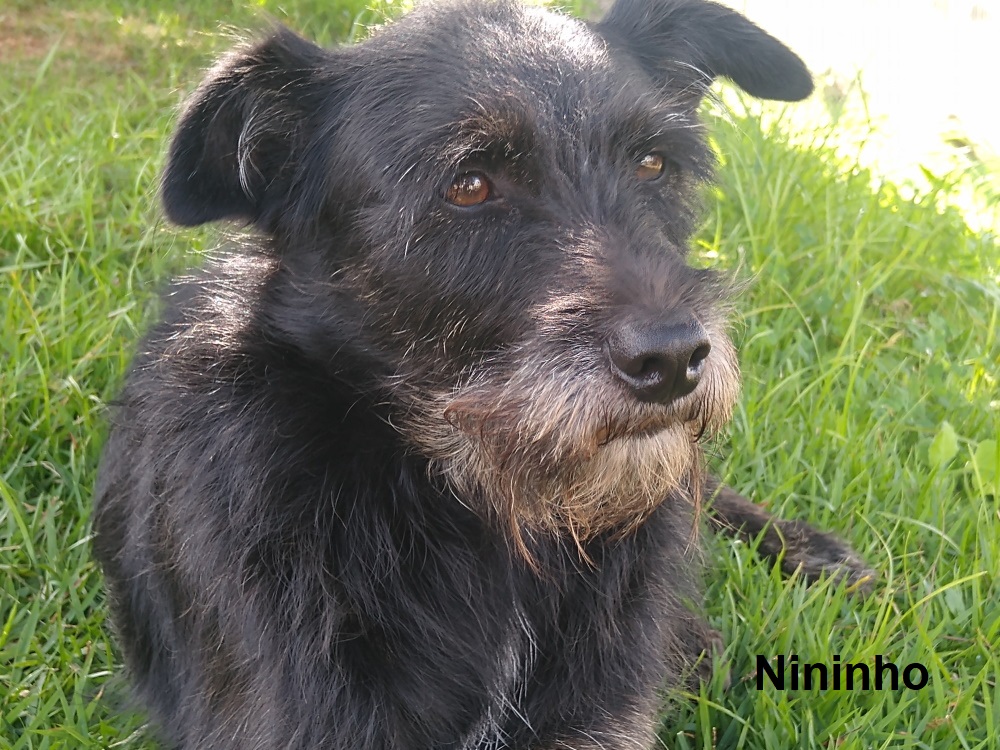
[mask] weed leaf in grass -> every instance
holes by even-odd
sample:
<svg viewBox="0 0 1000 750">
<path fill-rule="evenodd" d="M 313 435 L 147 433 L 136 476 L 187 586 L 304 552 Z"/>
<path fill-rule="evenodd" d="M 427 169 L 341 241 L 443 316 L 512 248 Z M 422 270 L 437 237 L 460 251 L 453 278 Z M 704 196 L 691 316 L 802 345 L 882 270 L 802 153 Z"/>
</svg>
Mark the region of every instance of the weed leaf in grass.
<svg viewBox="0 0 1000 750">
<path fill-rule="evenodd" d="M 983 489 L 983 494 L 1000 494 L 1000 445 L 997 440 L 984 440 L 978 444 L 973 455 L 973 469 Z"/>
<path fill-rule="evenodd" d="M 942 421 L 938 431 L 929 448 L 929 459 L 932 467 L 942 467 L 951 462 L 958 452 L 958 436 L 951 424 L 947 421 Z"/>
</svg>

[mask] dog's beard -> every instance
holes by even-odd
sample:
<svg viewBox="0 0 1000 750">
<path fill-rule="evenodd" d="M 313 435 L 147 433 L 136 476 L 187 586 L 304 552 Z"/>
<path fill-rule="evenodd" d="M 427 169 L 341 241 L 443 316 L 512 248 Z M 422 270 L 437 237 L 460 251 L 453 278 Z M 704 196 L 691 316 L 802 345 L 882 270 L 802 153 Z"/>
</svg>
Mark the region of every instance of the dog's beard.
<svg viewBox="0 0 1000 750">
<path fill-rule="evenodd" d="M 414 392 L 402 426 L 412 444 L 430 459 L 431 472 L 445 481 L 459 500 L 486 513 L 506 527 L 522 550 L 526 533 L 567 533 L 580 544 L 601 532 L 629 533 L 670 496 L 698 504 L 703 436 L 715 432 L 728 420 L 740 385 L 735 353 L 726 335 L 711 331 L 712 349 L 700 386 L 692 393 L 665 406 L 643 403 L 629 396 L 620 385 L 610 379 L 600 361 L 587 362 L 585 353 L 573 352 L 556 361 L 521 355 L 518 366 L 502 378 L 493 374 L 500 368 L 486 367 L 459 388 L 427 398 L 428 390 Z"/>
</svg>

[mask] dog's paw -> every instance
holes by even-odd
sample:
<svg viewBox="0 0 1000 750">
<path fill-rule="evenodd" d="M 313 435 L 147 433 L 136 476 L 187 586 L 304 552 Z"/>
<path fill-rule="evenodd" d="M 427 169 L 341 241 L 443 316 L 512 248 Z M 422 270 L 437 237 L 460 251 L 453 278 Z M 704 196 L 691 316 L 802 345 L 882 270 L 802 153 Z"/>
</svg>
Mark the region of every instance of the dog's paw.
<svg viewBox="0 0 1000 750">
<path fill-rule="evenodd" d="M 878 574 L 851 547 L 834 535 L 820 531 L 803 522 L 779 519 L 730 488 L 718 485 L 716 480 L 709 478 L 705 487 L 710 497 L 710 518 L 717 531 L 726 535 L 739 537 L 756 546 L 758 553 L 767 558 L 780 561 L 782 571 L 788 575 L 799 574 L 810 582 L 826 576 L 843 582 L 852 593 L 866 594 L 873 589 Z"/>
<path fill-rule="evenodd" d="M 874 587 L 878 575 L 858 553 L 836 536 L 818 530 L 804 522 L 783 520 L 776 523 L 768 530 L 780 537 L 780 559 L 782 571 L 788 575 L 799 574 L 810 582 L 823 577 L 833 578 L 847 586 L 851 593 L 868 594 Z"/>
</svg>

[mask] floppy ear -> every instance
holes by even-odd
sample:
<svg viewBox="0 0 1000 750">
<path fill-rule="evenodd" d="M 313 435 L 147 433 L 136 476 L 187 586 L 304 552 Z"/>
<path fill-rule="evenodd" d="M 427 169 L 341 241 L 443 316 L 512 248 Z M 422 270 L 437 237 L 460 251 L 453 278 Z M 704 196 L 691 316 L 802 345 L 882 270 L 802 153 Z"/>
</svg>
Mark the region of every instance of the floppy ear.
<svg viewBox="0 0 1000 750">
<path fill-rule="evenodd" d="M 738 13 L 718 4 L 704 0 L 617 0 L 597 28 L 610 42 L 622 44 L 656 78 L 668 77 L 671 88 L 684 91 L 694 87 L 700 97 L 714 78 L 724 76 L 752 95 L 760 98 L 787 101 L 798 101 L 808 96 L 813 88 L 811 76 L 804 64 L 791 50 Z"/>
<path fill-rule="evenodd" d="M 242 220 L 270 230 L 283 208 L 302 145 L 318 95 L 316 75 L 327 53 L 282 26 L 263 41 L 229 54 L 213 68 L 185 106 L 171 143 L 161 185 L 161 196 L 168 219 L 187 227 L 222 219 Z"/>
</svg>

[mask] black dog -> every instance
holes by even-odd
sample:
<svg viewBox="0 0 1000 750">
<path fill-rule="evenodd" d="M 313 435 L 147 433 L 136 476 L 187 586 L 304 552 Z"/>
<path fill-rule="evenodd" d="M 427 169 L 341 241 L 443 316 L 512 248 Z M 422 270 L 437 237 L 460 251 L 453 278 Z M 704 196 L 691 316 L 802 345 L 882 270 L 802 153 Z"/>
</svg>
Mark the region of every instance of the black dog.
<svg viewBox="0 0 1000 750">
<path fill-rule="evenodd" d="M 219 62 L 182 114 L 162 182 L 166 215 L 182 225 L 236 219 L 258 230 L 250 246 L 176 286 L 167 318 L 144 340 L 126 384 L 96 488 L 95 549 L 107 575 L 115 619 L 134 682 L 175 746 L 182 748 L 439 748 L 633 748 L 651 745 L 663 688 L 702 676 L 716 637 L 698 614 L 697 508 L 706 493 L 698 440 L 726 422 L 738 390 L 737 358 L 725 332 L 726 285 L 713 273 L 684 264 L 696 193 L 713 162 L 695 112 L 713 76 L 725 76 L 755 96 L 797 101 L 811 92 L 811 76 L 793 53 L 736 13 L 701 0 L 622 0 L 595 26 L 504 1 L 424 7 L 356 46 L 326 52 L 284 30 Z M 860 578 L 865 566 L 841 543 L 805 526 L 775 522 L 738 495 L 724 490 L 716 500 L 717 525 L 768 534 L 764 548 L 794 567 Z"/>
</svg>

